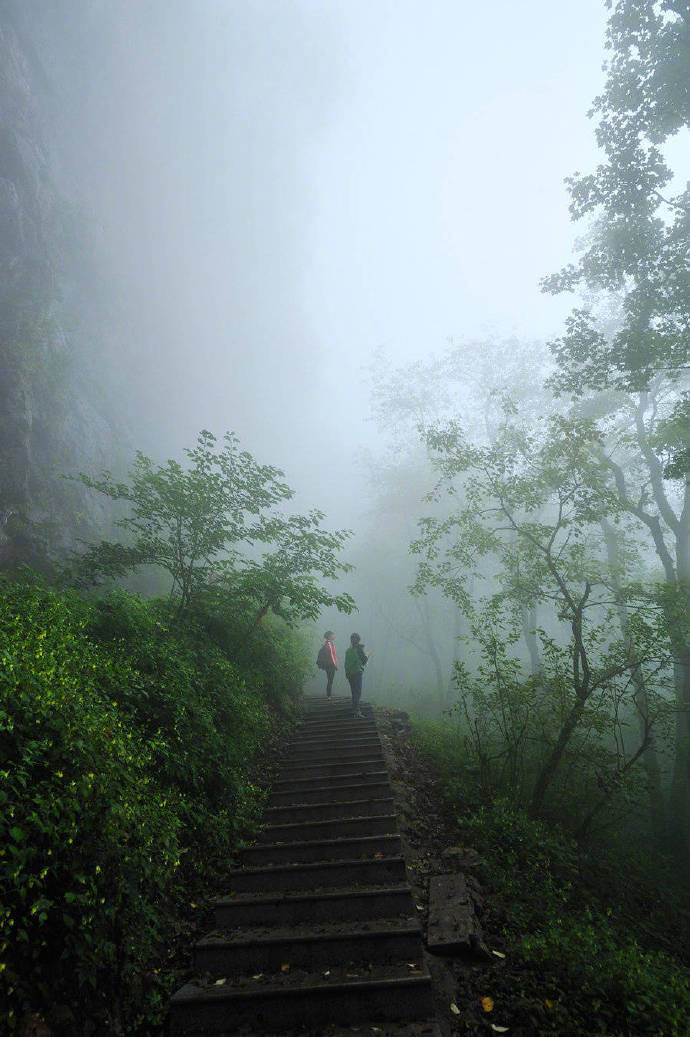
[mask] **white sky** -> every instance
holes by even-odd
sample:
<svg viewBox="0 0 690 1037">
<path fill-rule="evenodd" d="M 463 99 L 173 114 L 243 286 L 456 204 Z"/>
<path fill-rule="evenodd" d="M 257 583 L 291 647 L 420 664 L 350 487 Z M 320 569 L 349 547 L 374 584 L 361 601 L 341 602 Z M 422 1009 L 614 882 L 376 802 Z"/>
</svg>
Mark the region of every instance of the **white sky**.
<svg viewBox="0 0 690 1037">
<path fill-rule="evenodd" d="M 532 337 L 557 335 L 571 303 L 541 295 L 537 281 L 569 260 L 578 228 L 569 223 L 563 177 L 596 164 L 593 126 L 585 114 L 603 83 L 604 0 L 496 0 L 488 5 L 455 0 L 186 0 L 103 0 L 111 20 L 79 30 L 103 33 L 84 50 L 83 87 L 74 94 L 74 180 L 98 222 L 136 350 L 123 353 L 123 378 L 130 379 L 143 448 L 174 454 L 202 428 L 236 430 L 247 449 L 284 468 L 305 502 L 323 506 L 338 523 L 359 491 L 351 457 L 374 436 L 361 368 L 380 345 L 402 361 L 442 350 L 447 337 L 475 336 L 487 328 Z"/>
</svg>

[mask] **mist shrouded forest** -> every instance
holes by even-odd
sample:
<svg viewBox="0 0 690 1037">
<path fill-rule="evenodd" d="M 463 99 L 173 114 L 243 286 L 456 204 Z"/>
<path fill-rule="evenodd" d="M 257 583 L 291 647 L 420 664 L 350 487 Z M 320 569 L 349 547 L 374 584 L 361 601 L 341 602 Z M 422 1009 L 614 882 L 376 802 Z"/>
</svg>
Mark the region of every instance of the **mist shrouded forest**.
<svg viewBox="0 0 690 1037">
<path fill-rule="evenodd" d="M 436 790 L 457 821 L 457 841 L 482 854 L 486 930 L 503 950 L 486 979 L 485 1020 L 468 1013 L 464 1032 L 687 1035 L 690 1004 L 690 8 L 686 0 L 501 3 L 484 12 L 463 4 L 134 0 L 0 0 L 0 1031 L 28 1035 L 163 1033 L 167 998 L 183 976 L 193 912 L 259 827 L 275 748 L 290 735 L 303 693 L 325 692 L 314 662 L 323 631 L 333 628 L 341 655 L 355 629 L 372 651 L 363 694 L 374 706 L 410 711 L 416 743 L 439 777 Z M 335 692 L 350 695 L 342 671 Z"/>
</svg>

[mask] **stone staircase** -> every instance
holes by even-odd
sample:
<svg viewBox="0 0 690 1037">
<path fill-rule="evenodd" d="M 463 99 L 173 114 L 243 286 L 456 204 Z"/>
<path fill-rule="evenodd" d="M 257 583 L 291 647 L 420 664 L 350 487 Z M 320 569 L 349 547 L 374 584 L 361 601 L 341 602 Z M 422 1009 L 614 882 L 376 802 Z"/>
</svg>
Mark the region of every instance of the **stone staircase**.
<svg viewBox="0 0 690 1037">
<path fill-rule="evenodd" d="M 375 723 L 366 705 L 364 719 L 354 718 L 348 700 L 306 699 L 306 710 L 272 791 L 264 829 L 256 845 L 243 851 L 240 868 L 230 874 L 230 894 L 215 901 L 215 930 L 198 943 L 194 957 L 200 976 L 179 990 L 170 1000 L 169 1036 L 263 1034 L 338 1034 L 435 1035 L 439 1032 L 432 1018 L 432 983 L 425 963 L 416 906 L 407 883 L 394 806 Z"/>
</svg>

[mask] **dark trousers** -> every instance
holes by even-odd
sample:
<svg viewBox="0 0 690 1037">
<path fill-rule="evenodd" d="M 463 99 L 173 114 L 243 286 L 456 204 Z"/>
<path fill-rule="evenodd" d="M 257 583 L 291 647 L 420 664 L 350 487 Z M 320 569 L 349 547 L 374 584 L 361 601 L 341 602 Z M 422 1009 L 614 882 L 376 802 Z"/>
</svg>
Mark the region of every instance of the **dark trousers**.
<svg viewBox="0 0 690 1037">
<path fill-rule="evenodd" d="M 348 679 L 351 689 L 352 697 L 352 704 L 355 712 L 359 710 L 360 701 L 362 690 L 362 683 L 363 673 L 360 671 L 349 676 Z"/>
<path fill-rule="evenodd" d="M 331 697 L 332 689 L 336 667 L 333 665 L 326 667 L 327 681 L 326 690 L 326 694 L 329 699 Z"/>
</svg>

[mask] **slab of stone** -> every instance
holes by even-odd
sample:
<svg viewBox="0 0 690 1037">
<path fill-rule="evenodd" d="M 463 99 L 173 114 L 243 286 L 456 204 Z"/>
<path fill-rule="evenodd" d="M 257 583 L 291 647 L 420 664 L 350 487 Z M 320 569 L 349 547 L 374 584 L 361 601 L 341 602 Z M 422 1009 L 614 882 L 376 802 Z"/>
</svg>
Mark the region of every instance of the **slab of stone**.
<svg viewBox="0 0 690 1037">
<path fill-rule="evenodd" d="M 450 873 L 431 877 L 429 885 L 429 909 L 427 929 L 427 945 L 430 952 L 440 954 L 474 953 L 480 941 L 480 933 L 473 902 L 464 873 Z"/>
</svg>

